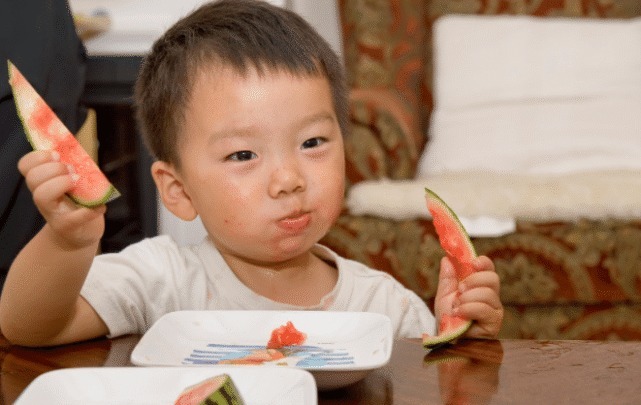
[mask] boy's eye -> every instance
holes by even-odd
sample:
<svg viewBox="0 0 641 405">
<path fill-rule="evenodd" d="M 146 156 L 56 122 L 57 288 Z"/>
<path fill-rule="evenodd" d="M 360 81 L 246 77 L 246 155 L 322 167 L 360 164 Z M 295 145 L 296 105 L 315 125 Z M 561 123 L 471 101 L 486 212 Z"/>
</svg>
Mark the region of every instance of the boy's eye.
<svg viewBox="0 0 641 405">
<path fill-rule="evenodd" d="M 228 156 L 227 156 L 226 160 L 241 161 L 247 161 L 256 158 L 257 156 L 254 152 L 246 150 L 244 151 L 240 151 L 233 153 Z"/>
<path fill-rule="evenodd" d="M 315 138 L 311 138 L 303 142 L 302 147 L 304 149 L 317 147 L 326 142 L 326 138 L 316 137 Z"/>
</svg>

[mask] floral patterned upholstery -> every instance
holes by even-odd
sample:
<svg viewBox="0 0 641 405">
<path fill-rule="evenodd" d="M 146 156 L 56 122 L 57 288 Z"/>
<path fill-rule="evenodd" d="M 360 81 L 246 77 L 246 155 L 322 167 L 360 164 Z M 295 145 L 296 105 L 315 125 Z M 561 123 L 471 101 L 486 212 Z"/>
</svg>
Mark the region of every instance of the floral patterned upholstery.
<svg viewBox="0 0 641 405">
<path fill-rule="evenodd" d="M 633 0 L 339 0 L 343 29 L 344 53 L 351 89 L 351 110 L 352 130 L 346 139 L 347 175 L 349 185 L 367 179 L 408 179 L 414 177 L 417 162 L 426 141 L 425 134 L 432 107 L 431 86 L 431 25 L 440 15 L 451 13 L 482 14 L 514 14 L 598 18 L 627 18 L 641 16 L 641 2 Z M 641 340 L 641 222 L 605 220 L 549 223 L 518 222 L 516 232 L 500 237 L 473 239 L 478 253 L 489 256 L 494 262 L 502 283 L 501 297 L 507 311 L 500 336 L 504 338 Z M 430 220 L 397 221 L 376 217 L 351 215 L 346 208 L 334 227 L 322 242 L 341 254 L 391 274 L 431 304 L 435 293 L 439 261 L 443 254 Z"/>
</svg>

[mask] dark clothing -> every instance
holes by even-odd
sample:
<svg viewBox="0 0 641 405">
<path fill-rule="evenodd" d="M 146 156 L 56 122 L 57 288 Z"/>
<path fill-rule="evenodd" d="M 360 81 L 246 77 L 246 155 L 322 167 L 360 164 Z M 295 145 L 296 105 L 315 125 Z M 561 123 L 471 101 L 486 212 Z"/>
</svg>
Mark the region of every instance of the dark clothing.
<svg viewBox="0 0 641 405">
<path fill-rule="evenodd" d="M 3 283 L 10 264 L 20 250 L 45 223 L 36 208 L 22 176 L 17 169 L 17 161 L 31 149 L 17 115 L 9 84 L 6 60 L 10 59 L 30 82 L 72 132 L 76 133 L 86 118 L 86 110 L 80 106 L 80 97 L 84 88 L 86 57 L 84 46 L 76 34 L 68 4 L 63 0 L 3 0 L 0 4 L 0 287 Z"/>
</svg>

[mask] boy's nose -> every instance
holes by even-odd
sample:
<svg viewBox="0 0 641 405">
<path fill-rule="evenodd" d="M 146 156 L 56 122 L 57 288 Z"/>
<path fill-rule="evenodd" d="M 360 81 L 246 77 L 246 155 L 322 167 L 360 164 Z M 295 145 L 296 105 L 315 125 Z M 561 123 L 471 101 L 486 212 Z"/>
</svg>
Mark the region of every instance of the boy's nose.
<svg viewBox="0 0 641 405">
<path fill-rule="evenodd" d="M 269 193 L 272 198 L 276 198 L 282 195 L 285 195 L 296 192 L 304 191 L 306 186 L 304 177 L 295 163 L 290 162 L 290 163 L 279 166 L 272 173 L 272 174 L 269 186 Z"/>
</svg>

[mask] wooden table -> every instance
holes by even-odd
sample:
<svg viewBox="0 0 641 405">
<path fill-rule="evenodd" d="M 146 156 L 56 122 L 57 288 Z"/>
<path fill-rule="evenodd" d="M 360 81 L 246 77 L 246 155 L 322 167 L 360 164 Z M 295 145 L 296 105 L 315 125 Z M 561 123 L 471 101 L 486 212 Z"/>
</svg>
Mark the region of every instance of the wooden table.
<svg viewBox="0 0 641 405">
<path fill-rule="evenodd" d="M 319 404 L 523 404 L 641 404 L 641 342 L 561 341 L 504 340 L 498 341 L 462 341 L 457 345 L 428 352 L 424 350 L 418 340 L 403 340 L 395 344 L 390 364 L 369 374 L 365 379 L 349 387 L 319 394 Z M 33 379 L 44 372 L 65 367 L 130 366 L 129 356 L 140 336 L 127 336 L 115 339 L 102 339 L 55 348 L 43 349 L 31 349 L 11 346 L 0 336 L 0 399 L 2 404 L 11 404 Z"/>
</svg>

